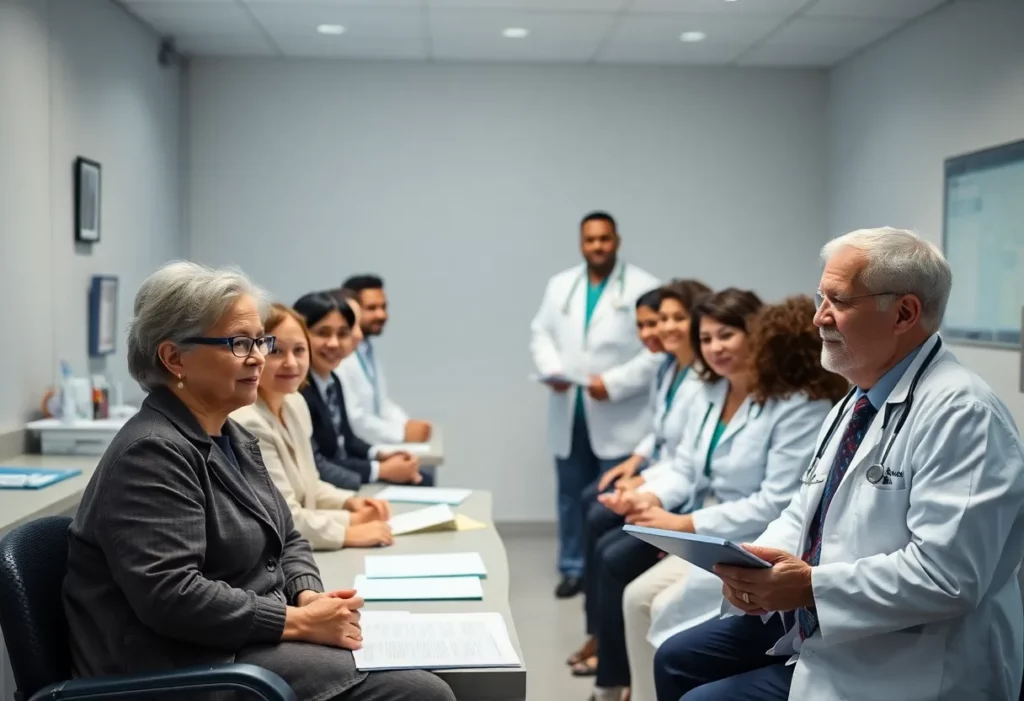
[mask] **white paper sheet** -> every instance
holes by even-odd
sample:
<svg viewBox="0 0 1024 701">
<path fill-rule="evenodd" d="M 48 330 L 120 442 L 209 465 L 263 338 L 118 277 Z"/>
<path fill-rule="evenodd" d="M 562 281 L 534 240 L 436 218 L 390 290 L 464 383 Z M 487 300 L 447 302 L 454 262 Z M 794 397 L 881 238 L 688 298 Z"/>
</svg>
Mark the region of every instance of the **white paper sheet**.
<svg viewBox="0 0 1024 701">
<path fill-rule="evenodd" d="M 377 445 L 378 453 L 389 453 L 404 452 L 417 457 L 421 457 L 430 454 L 432 446 L 428 443 L 402 443 L 400 444 L 387 444 Z"/>
<path fill-rule="evenodd" d="M 467 614 L 412 614 L 408 616 L 362 617 L 363 648 L 354 652 L 356 667 L 361 670 L 482 668 L 489 667 L 519 667 L 521 662 L 513 647 L 504 621 L 500 613 L 471 613 Z"/>
<path fill-rule="evenodd" d="M 484 597 L 480 577 L 447 577 L 370 579 L 363 575 L 357 575 L 354 584 L 357 594 L 367 601 L 416 601 L 439 600 L 480 600 Z"/>
<path fill-rule="evenodd" d="M 457 505 L 462 503 L 473 491 L 466 489 L 462 489 L 427 487 L 417 487 L 390 485 L 373 496 L 379 499 L 403 503 L 442 504 Z"/>
<path fill-rule="evenodd" d="M 447 504 L 439 504 L 392 516 L 388 522 L 393 535 L 403 535 L 446 526 L 451 530 L 456 530 L 456 520 L 455 515 Z"/>
<path fill-rule="evenodd" d="M 542 375 L 535 373 L 529 376 L 529 380 L 543 384 L 547 384 L 550 382 L 566 382 L 570 384 L 585 387 L 589 386 L 589 380 L 583 376 L 579 376 L 567 373 L 552 375 Z"/>
<path fill-rule="evenodd" d="M 365 557 L 365 577 L 372 579 L 475 576 L 480 577 L 486 576 L 486 567 L 479 553 L 470 552 L 466 553 L 446 553 L 411 555 L 375 555 Z"/>
</svg>

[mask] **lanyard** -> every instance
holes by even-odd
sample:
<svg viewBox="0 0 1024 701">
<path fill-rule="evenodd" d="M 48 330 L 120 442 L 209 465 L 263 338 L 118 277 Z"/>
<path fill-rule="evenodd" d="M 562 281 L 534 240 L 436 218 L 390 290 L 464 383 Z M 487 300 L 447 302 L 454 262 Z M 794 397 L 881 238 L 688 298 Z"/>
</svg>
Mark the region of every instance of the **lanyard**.
<svg viewBox="0 0 1024 701">
<path fill-rule="evenodd" d="M 357 359 L 362 370 L 365 376 L 370 383 L 372 388 L 373 394 L 374 414 L 380 416 L 381 409 L 380 406 L 380 395 L 376 368 L 374 363 L 373 368 L 366 359 L 360 349 L 356 348 L 356 353 Z"/>
<path fill-rule="evenodd" d="M 662 448 L 666 442 L 665 433 L 665 425 L 679 387 L 689 371 L 690 366 L 686 366 L 679 371 L 678 367 L 669 387 L 666 392 L 664 412 L 661 415 L 655 430 L 656 441 L 652 458 L 656 460 L 660 457 L 660 453 Z"/>
<path fill-rule="evenodd" d="M 718 446 L 721 436 L 719 436 L 719 440 L 715 440 L 714 431 L 717 431 L 722 419 L 727 401 L 723 401 L 723 404 L 718 416 L 706 456 L 704 470 L 705 477 L 710 477 L 711 473 L 711 465 L 713 453 Z M 694 444 L 695 449 L 698 445 L 704 430 L 708 419 L 715 405 L 710 404 L 702 420 L 700 429 Z M 764 405 L 760 404 L 755 418 L 759 418 L 763 411 Z M 749 421 L 753 403 L 748 405 L 747 416 Z M 731 420 L 736 419 L 734 414 Z M 742 430 L 745 426 L 738 429 Z"/>
</svg>

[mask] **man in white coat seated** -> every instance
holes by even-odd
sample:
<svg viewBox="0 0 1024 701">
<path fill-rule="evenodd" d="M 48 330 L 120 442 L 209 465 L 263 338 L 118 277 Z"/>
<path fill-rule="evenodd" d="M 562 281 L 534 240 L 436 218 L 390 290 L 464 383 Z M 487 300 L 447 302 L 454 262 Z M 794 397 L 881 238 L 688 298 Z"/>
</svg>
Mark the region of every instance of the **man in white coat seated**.
<svg viewBox="0 0 1024 701">
<path fill-rule="evenodd" d="M 748 550 L 774 566 L 766 570 L 718 566 L 729 613 L 739 614 L 703 623 L 666 640 L 656 654 L 655 673 L 659 701 L 744 700 L 1003 701 L 1018 698 L 1024 661 L 1024 616 L 1017 574 L 1024 550 L 1024 449 L 1009 411 L 981 379 L 961 365 L 937 335 L 951 287 L 952 271 L 939 250 L 906 230 L 880 229 L 855 231 L 826 244 L 816 319 L 824 341 L 822 365 L 851 381 L 852 393 L 826 418 L 800 490 L 788 508 Z"/>
<path fill-rule="evenodd" d="M 559 566 L 562 579 L 555 592 L 560 599 L 574 596 L 581 591 L 584 564 L 582 492 L 603 473 L 626 459 L 650 427 L 649 389 L 664 356 L 646 351 L 635 334 L 635 301 L 643 294 L 659 286 L 659 281 L 644 270 L 616 259 L 620 241 L 614 219 L 605 212 L 593 212 L 581 221 L 581 251 L 586 263 L 556 274 L 548 283 L 540 308 L 531 325 L 531 350 L 538 373 L 550 389 L 548 436 L 557 463 Z"/>
</svg>

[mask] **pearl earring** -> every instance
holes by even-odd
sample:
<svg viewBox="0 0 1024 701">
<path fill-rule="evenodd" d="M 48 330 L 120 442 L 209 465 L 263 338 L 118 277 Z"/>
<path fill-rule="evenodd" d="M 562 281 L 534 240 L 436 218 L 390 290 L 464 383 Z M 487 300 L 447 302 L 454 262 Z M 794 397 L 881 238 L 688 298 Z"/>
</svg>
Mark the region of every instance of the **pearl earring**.
<svg viewBox="0 0 1024 701">
<path fill-rule="evenodd" d="M 183 389 L 184 385 L 182 380 L 183 378 L 181 374 L 178 374 L 178 379 L 177 388 L 179 389 Z"/>
</svg>

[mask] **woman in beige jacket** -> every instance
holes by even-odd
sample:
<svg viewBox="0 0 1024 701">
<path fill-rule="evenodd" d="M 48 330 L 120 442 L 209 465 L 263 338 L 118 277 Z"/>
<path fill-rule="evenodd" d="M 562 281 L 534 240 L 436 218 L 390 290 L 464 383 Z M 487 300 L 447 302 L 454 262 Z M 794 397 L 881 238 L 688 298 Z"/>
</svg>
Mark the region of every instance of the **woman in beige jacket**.
<svg viewBox="0 0 1024 701">
<path fill-rule="evenodd" d="M 296 528 L 310 543 L 314 549 L 331 550 L 347 547 L 368 547 L 390 545 L 393 541 L 387 520 L 390 516 L 388 502 L 360 497 L 320 480 L 311 446 L 312 424 L 306 402 L 298 391 L 308 375 L 310 340 L 301 317 L 288 307 L 276 303 L 266 324 L 266 333 L 276 336 L 275 350 L 266 357 L 266 366 L 259 380 L 259 397 L 256 403 L 233 412 L 232 417 L 256 436 L 267 471 L 290 508 Z"/>
</svg>

